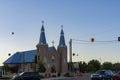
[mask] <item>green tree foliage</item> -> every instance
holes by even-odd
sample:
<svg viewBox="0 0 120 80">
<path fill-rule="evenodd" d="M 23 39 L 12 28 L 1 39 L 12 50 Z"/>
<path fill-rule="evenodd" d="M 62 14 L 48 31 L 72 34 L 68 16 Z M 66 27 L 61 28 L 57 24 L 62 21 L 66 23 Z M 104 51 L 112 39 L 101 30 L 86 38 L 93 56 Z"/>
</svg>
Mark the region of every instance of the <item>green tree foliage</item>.
<svg viewBox="0 0 120 80">
<path fill-rule="evenodd" d="M 104 62 L 102 65 L 102 69 L 108 69 L 113 70 L 113 64 L 110 62 Z"/>
<path fill-rule="evenodd" d="M 81 62 L 83 61 L 79 62 L 79 71 L 84 72 L 86 71 L 87 67 L 87 63 L 85 62 Z"/>
<path fill-rule="evenodd" d="M 88 64 L 87 69 L 88 72 L 92 72 L 97 70 L 96 69 L 94 65 L 92 64 Z"/>
<path fill-rule="evenodd" d="M 74 67 L 73 66 L 74 62 L 69 62 L 68 65 L 68 70 L 73 71 L 74 71 Z"/>
<path fill-rule="evenodd" d="M 43 73 L 47 70 L 46 69 L 44 65 L 44 63 L 40 62 L 39 61 L 39 65 L 38 70 L 39 72 Z"/>
<path fill-rule="evenodd" d="M 114 63 L 113 66 L 113 70 L 116 71 L 120 70 L 120 63 Z"/>
<path fill-rule="evenodd" d="M 89 67 L 88 65 L 88 70 L 90 66 L 91 68 L 93 65 L 94 70 L 93 68 L 93 71 L 99 70 L 101 67 L 101 65 L 99 61 L 98 60 L 94 60 L 94 59 L 88 62 Z"/>
<path fill-rule="evenodd" d="M 94 72 L 101 69 L 105 69 L 109 70 L 118 71 L 120 70 L 120 63 L 118 62 L 119 63 L 114 63 L 114 64 L 111 62 L 105 62 L 101 64 L 98 60 L 93 59 L 91 60 L 87 63 L 83 61 L 78 62 L 79 66 L 79 71 L 84 72 Z M 72 62 L 72 64 L 73 64 L 73 63 Z"/>
<path fill-rule="evenodd" d="M 7 65 L 5 65 L 1 68 L 7 72 L 10 71 L 10 67 Z"/>
</svg>

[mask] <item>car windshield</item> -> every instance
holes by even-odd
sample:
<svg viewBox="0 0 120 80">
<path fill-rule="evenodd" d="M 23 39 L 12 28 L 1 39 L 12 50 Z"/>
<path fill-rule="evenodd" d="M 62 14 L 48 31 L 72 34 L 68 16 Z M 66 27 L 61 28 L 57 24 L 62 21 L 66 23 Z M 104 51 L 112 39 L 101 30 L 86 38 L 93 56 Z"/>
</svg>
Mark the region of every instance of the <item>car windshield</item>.
<svg viewBox="0 0 120 80">
<path fill-rule="evenodd" d="M 118 71 L 117 74 L 120 74 L 120 71 Z"/>
<path fill-rule="evenodd" d="M 96 74 L 101 74 L 101 75 L 106 73 L 104 72 L 106 71 L 97 71 Z"/>
<path fill-rule="evenodd" d="M 20 76 L 38 76 L 40 74 L 36 72 L 23 72 L 18 75 Z"/>
<path fill-rule="evenodd" d="M 18 75 L 23 75 L 25 73 L 23 72 Z"/>
</svg>

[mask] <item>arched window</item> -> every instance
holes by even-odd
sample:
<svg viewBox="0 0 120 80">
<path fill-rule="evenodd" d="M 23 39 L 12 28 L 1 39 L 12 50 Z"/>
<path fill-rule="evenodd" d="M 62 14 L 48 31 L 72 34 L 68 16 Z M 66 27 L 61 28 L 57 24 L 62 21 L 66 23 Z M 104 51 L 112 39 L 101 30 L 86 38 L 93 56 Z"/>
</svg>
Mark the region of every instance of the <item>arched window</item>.
<svg viewBox="0 0 120 80">
<path fill-rule="evenodd" d="M 54 64 L 55 60 L 55 57 L 53 56 L 52 55 L 51 60 Z"/>
<path fill-rule="evenodd" d="M 44 63 L 48 62 L 47 61 L 46 55 L 44 58 Z"/>
</svg>

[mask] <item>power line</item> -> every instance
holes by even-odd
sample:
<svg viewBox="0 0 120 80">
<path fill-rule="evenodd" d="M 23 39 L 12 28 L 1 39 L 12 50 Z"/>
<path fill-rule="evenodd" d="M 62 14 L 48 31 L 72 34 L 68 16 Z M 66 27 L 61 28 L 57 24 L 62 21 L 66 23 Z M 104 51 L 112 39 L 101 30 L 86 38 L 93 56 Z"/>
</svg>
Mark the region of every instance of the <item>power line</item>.
<svg viewBox="0 0 120 80">
<path fill-rule="evenodd" d="M 73 42 L 79 42 L 79 44 L 89 44 L 93 43 L 98 44 L 109 44 L 119 42 L 116 40 L 104 41 L 96 41 L 96 40 L 92 42 L 87 40 L 83 40 L 73 39 L 72 38 Z"/>
</svg>

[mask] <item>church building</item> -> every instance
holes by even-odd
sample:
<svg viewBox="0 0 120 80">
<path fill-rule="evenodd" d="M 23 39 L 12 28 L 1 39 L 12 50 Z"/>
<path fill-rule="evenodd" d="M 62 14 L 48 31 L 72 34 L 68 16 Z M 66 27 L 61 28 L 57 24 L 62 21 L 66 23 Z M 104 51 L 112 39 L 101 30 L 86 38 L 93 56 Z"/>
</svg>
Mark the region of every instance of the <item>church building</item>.
<svg viewBox="0 0 120 80">
<path fill-rule="evenodd" d="M 36 49 L 27 51 L 19 52 L 14 53 L 13 55 L 8 58 L 4 63 L 3 61 L 3 64 L 8 66 L 12 69 L 17 72 L 21 72 L 26 71 L 26 72 L 33 71 L 37 71 L 41 66 L 38 64 L 43 63 L 44 66 L 46 70 L 46 72 L 53 73 L 57 72 L 58 73 L 64 73 L 68 72 L 67 56 L 67 47 L 65 43 L 64 32 L 62 27 L 60 34 L 60 38 L 59 43 L 57 49 L 54 47 L 54 45 L 50 47 L 49 46 L 47 43 L 46 37 L 45 34 L 45 30 L 43 22 L 42 23 L 42 24 L 40 36 L 39 42 L 36 46 Z"/>
</svg>

